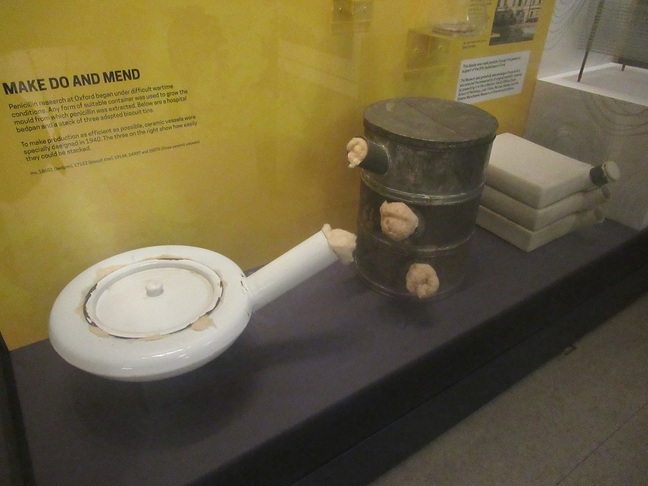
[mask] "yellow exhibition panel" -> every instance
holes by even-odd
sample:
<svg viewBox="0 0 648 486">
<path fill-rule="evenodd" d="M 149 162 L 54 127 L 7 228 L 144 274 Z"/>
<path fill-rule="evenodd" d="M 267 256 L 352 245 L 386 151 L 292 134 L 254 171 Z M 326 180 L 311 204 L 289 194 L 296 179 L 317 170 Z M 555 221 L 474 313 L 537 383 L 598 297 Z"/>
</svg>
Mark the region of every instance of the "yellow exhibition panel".
<svg viewBox="0 0 648 486">
<path fill-rule="evenodd" d="M 526 1 L 527 31 L 512 32 L 498 24 L 505 1 L 479 0 L 455 2 L 463 11 L 447 12 L 447 0 L 172 1 L 54 2 L 5 0 L 0 6 L 0 328 L 11 349 L 47 338 L 48 313 L 59 291 L 81 271 L 109 256 L 135 248 L 164 244 L 194 245 L 222 253 L 246 269 L 262 265 L 318 230 L 324 223 L 354 231 L 358 201 L 359 173 L 346 168 L 345 142 L 362 132 L 362 110 L 373 101 L 400 96 L 431 96 L 474 103 L 499 118 L 500 132 L 522 133 L 554 1 Z"/>
</svg>

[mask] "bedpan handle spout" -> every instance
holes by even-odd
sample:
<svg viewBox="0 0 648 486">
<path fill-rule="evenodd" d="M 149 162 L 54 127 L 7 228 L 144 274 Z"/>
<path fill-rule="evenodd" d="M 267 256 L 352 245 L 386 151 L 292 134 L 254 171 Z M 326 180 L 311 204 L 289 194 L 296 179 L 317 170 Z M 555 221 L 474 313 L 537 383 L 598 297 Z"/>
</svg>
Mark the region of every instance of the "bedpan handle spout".
<svg viewBox="0 0 648 486">
<path fill-rule="evenodd" d="M 256 311 L 278 297 L 316 274 L 338 260 L 347 263 L 353 259 L 343 255 L 350 255 L 355 247 L 355 235 L 342 230 L 332 230 L 326 224 L 323 229 L 255 272 L 246 279 L 252 302 L 252 310 Z M 340 248 L 339 240 L 346 240 L 345 248 Z M 348 246 L 352 244 L 352 249 Z"/>
</svg>

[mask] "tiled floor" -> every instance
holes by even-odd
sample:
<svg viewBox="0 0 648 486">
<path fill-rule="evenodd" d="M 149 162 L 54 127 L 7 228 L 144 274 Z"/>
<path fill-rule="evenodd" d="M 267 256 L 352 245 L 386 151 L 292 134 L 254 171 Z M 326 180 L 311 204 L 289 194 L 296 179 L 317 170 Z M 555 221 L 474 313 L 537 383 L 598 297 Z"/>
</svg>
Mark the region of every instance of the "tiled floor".
<svg viewBox="0 0 648 486">
<path fill-rule="evenodd" d="M 406 485 L 410 486 L 501 485 L 549 485 L 648 486 L 648 293 L 630 306 L 576 343 L 562 354 L 466 419 L 374 482 L 372 486 Z"/>
</svg>

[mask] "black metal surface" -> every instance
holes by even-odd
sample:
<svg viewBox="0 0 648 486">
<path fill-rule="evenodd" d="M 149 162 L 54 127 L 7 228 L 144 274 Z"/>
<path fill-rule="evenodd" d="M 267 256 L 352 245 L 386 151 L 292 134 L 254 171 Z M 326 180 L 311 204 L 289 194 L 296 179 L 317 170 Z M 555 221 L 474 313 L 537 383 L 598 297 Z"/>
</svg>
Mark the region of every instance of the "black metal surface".
<svg viewBox="0 0 648 486">
<path fill-rule="evenodd" d="M 440 286 L 436 293 L 425 299 L 436 299 L 457 289 L 466 271 L 468 241 L 473 233 L 490 150 L 497 128 L 497 120 L 482 109 L 454 101 L 429 98 L 400 98 L 375 103 L 365 110 L 365 138 L 385 149 L 389 157 L 389 170 L 383 175 L 363 171 L 358 218 L 358 245 L 356 251 L 356 260 L 358 271 L 372 288 L 395 297 L 411 298 L 412 294 L 406 288 L 406 277 L 411 264 L 431 265 L 439 279 Z M 398 202 L 406 204 L 417 216 L 419 226 L 416 232 L 404 241 L 392 241 L 381 232 L 379 209 L 383 202 Z"/>
<path fill-rule="evenodd" d="M 498 124 L 497 120 L 487 112 L 475 106 L 454 101 L 431 98 L 398 98 L 378 102 L 366 107 L 364 114 L 365 130 L 375 133 L 399 143 L 437 151 L 453 150 L 488 144 L 494 139 Z"/>
</svg>

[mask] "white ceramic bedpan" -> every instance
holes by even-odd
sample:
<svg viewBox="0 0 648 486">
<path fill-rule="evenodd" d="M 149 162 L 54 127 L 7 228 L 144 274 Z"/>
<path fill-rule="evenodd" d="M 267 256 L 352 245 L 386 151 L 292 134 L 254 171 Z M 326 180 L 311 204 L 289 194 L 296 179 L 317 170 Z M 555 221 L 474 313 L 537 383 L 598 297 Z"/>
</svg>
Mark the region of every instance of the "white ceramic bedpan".
<svg viewBox="0 0 648 486">
<path fill-rule="evenodd" d="M 175 376 L 197 368 L 224 352 L 244 330 L 253 312 L 338 260 L 349 264 L 355 244 L 355 235 L 342 230 L 332 230 L 327 224 L 322 230 L 248 277 L 235 263 L 218 253 L 200 248 L 185 246 L 156 246 L 129 251 L 109 258 L 92 266 L 73 279 L 60 293 L 51 311 L 49 327 L 50 340 L 55 350 L 69 363 L 85 371 L 108 378 L 129 381 L 150 381 Z"/>
</svg>

